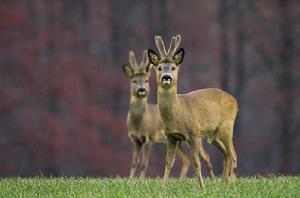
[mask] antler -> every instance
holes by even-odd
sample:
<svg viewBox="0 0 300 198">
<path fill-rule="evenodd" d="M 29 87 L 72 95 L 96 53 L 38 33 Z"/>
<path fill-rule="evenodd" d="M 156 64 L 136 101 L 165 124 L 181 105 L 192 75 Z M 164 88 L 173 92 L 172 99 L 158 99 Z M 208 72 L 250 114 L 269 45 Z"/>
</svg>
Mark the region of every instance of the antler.
<svg viewBox="0 0 300 198">
<path fill-rule="evenodd" d="M 177 37 L 173 36 L 172 38 L 170 46 L 168 52 L 168 56 L 173 57 L 173 56 L 175 53 L 180 44 L 181 40 L 181 36 L 179 35 L 175 36 Z"/>
<path fill-rule="evenodd" d="M 133 68 L 138 66 L 135 56 L 135 53 L 131 50 L 129 54 L 129 62 L 131 67 Z"/>
<path fill-rule="evenodd" d="M 143 53 L 143 58 L 141 64 L 143 66 L 147 66 L 149 63 L 149 59 L 147 54 L 147 50 L 144 50 Z"/>
<path fill-rule="evenodd" d="M 161 37 L 162 36 L 155 36 L 155 43 L 161 57 L 162 58 L 172 57 L 175 53 L 180 44 L 181 40 L 181 36 L 180 35 L 174 36 L 173 36 L 171 41 L 170 46 L 167 53 L 164 43 Z"/>
<path fill-rule="evenodd" d="M 129 62 L 131 69 L 132 67 L 133 73 L 144 73 L 148 72 L 147 66 L 149 65 L 149 60 L 147 52 L 147 50 L 144 50 L 143 53 L 143 58 L 140 64 L 138 64 L 136 59 L 135 54 L 132 50 L 130 50 L 129 55 Z"/>
<path fill-rule="evenodd" d="M 167 57 L 167 54 L 164 43 L 161 37 L 162 36 L 157 36 L 156 34 L 155 39 L 155 43 L 161 57 L 163 58 Z"/>
</svg>

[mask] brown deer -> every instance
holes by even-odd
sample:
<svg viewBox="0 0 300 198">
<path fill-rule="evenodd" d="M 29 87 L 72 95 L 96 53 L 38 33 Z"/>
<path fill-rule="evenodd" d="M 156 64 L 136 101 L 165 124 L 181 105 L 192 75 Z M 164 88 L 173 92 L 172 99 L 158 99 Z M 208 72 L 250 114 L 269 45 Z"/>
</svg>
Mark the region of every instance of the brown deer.
<svg viewBox="0 0 300 198">
<path fill-rule="evenodd" d="M 199 139 L 206 137 L 210 143 L 213 143 L 222 153 L 224 157 L 223 170 L 223 179 L 228 182 L 234 181 L 237 164 L 237 159 L 235 150 L 233 144 L 233 128 L 238 108 L 236 99 L 229 94 L 219 89 L 210 88 L 197 90 L 186 94 L 177 94 L 178 73 L 184 57 L 184 48 L 178 49 L 181 39 L 180 35 L 173 37 L 168 52 L 166 51 L 163 40 L 160 36 L 155 36 L 155 44 L 159 51 L 159 55 L 149 48 L 148 55 L 150 63 L 154 65 L 157 79 L 158 89 L 157 93 L 159 110 L 164 132 L 167 139 L 167 152 L 164 176 L 164 185 L 167 185 L 170 172 L 174 162 L 174 156 L 178 143 L 183 141 L 187 141 L 192 151 L 194 170 L 198 178 L 200 186 L 204 189 L 204 185 L 201 172 L 201 167 L 198 153 L 199 151 Z"/>
<path fill-rule="evenodd" d="M 130 178 L 134 177 L 139 160 L 141 151 L 142 149 L 141 171 L 140 176 L 144 178 L 147 167 L 152 145 L 154 143 L 159 143 L 166 142 L 162 129 L 160 118 L 157 105 L 148 104 L 147 100 L 149 93 L 149 86 L 150 66 L 147 54 L 147 49 L 143 53 L 143 59 L 141 63 L 137 64 L 134 52 L 130 50 L 129 57 L 129 65 L 124 64 L 122 68 L 124 73 L 130 80 L 130 107 L 127 118 L 127 122 L 128 134 L 133 144 L 133 152 L 130 175 Z M 180 174 L 181 178 L 186 176 L 188 170 L 190 165 L 190 161 L 187 155 L 180 145 L 178 145 L 177 155 L 180 157 L 183 163 Z M 200 154 L 202 159 L 204 159 L 209 171 L 210 177 L 214 176 L 208 154 L 205 151 L 202 146 L 202 142 L 200 142 Z"/>
</svg>

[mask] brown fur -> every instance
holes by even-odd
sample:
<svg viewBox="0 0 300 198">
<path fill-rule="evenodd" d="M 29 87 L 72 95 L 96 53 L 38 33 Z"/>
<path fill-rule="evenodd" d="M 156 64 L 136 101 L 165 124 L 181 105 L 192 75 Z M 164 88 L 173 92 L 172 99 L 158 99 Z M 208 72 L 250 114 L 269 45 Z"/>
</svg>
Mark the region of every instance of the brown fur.
<svg viewBox="0 0 300 198">
<path fill-rule="evenodd" d="M 166 160 L 166 164 L 164 178 L 164 184 L 167 184 L 169 174 L 174 162 L 174 155 L 178 142 L 187 141 L 191 147 L 194 164 L 194 169 L 199 181 L 200 186 L 204 188 L 199 157 L 197 154 L 200 148 L 199 139 L 206 137 L 210 143 L 212 143 L 221 151 L 224 156 L 223 177 L 225 181 L 233 181 L 235 178 L 235 173 L 237 165 L 237 159 L 232 140 L 233 132 L 233 127 L 237 112 L 237 103 L 234 97 L 227 93 L 219 89 L 203 89 L 191 92 L 187 94 L 177 94 L 177 82 L 179 68 L 184 56 L 184 50 L 181 49 L 176 52 L 174 50 L 159 56 L 152 50 L 148 50 L 148 55 L 151 63 L 155 66 L 155 70 L 157 75 L 158 91 L 158 99 L 159 111 L 161 118 L 164 132 L 168 141 L 168 148 Z M 172 37 L 171 46 L 179 46 L 180 36 Z M 164 47 L 161 37 L 156 36 L 155 41 L 158 48 Z M 166 83 L 163 79 L 167 76 L 172 77 L 172 81 Z M 159 52 L 164 52 L 165 50 L 159 48 Z M 168 63 L 165 62 L 167 58 Z"/>
<path fill-rule="evenodd" d="M 129 61 L 131 65 L 124 65 L 123 70 L 126 76 L 130 78 L 131 82 L 131 90 L 130 107 L 127 118 L 127 122 L 128 134 L 133 144 L 133 154 L 130 174 L 130 178 L 134 177 L 141 153 L 142 148 L 143 150 L 141 164 L 141 171 L 140 176 L 144 177 L 147 168 L 152 145 L 154 143 L 159 143 L 166 142 L 165 137 L 163 133 L 161 123 L 159 117 L 158 106 L 156 105 L 148 104 L 147 99 L 149 92 L 149 87 L 148 83 L 149 77 L 149 72 L 150 68 L 146 51 L 144 51 L 144 55 L 142 63 L 138 65 L 133 52 L 131 50 Z M 180 177 L 185 177 L 190 166 L 190 162 L 187 155 L 181 147 L 178 148 L 177 154 L 181 159 L 183 163 L 182 168 L 180 173 Z M 142 97 L 138 96 L 137 93 L 138 88 L 143 88 L 146 90 L 146 94 Z"/>
</svg>

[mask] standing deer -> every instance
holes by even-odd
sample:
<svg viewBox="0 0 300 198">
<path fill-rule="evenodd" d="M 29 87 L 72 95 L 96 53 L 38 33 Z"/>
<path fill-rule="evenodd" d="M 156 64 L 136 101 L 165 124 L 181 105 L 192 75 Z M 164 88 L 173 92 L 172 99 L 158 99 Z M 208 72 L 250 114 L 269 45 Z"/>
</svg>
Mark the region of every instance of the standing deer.
<svg viewBox="0 0 300 198">
<path fill-rule="evenodd" d="M 195 174 L 197 175 L 200 187 L 204 189 L 204 185 L 201 170 L 200 160 L 198 155 L 199 149 L 199 139 L 206 137 L 209 143 L 213 143 L 222 153 L 224 157 L 223 170 L 223 179 L 227 182 L 234 181 L 237 164 L 237 159 L 235 150 L 233 144 L 233 127 L 237 112 L 237 102 L 233 96 L 219 89 L 210 88 L 197 90 L 186 94 L 177 94 L 177 85 L 179 69 L 184 57 L 184 48 L 178 49 L 181 39 L 180 35 L 172 37 L 168 52 L 166 51 L 163 40 L 160 36 L 155 36 L 155 42 L 159 55 L 149 48 L 148 52 L 148 56 L 151 64 L 153 64 L 155 69 L 158 87 L 157 95 L 158 99 L 159 112 L 162 122 L 164 132 L 167 139 L 167 152 L 164 176 L 164 185 L 167 185 L 170 172 L 174 162 L 174 156 L 178 143 L 183 141 L 187 141 L 191 149 Z"/>
<path fill-rule="evenodd" d="M 149 104 L 147 103 L 147 99 L 149 92 L 149 86 L 150 66 L 147 54 L 147 49 L 143 53 L 143 61 L 138 65 L 133 51 L 130 51 L 129 56 L 129 65 L 124 64 L 122 68 L 124 73 L 130 80 L 130 107 L 127 118 L 127 122 L 128 134 L 133 144 L 133 152 L 130 175 L 130 179 L 134 177 L 139 160 L 142 148 L 143 148 L 141 164 L 141 171 L 140 176 L 144 178 L 147 167 L 152 145 L 152 143 L 157 143 L 166 142 L 162 129 L 160 118 L 157 105 Z M 188 170 L 190 165 L 190 161 L 187 155 L 180 145 L 178 145 L 177 155 L 180 157 L 183 163 L 180 174 L 181 178 L 186 176 Z M 207 165 L 210 176 L 214 176 L 211 163 L 210 163 L 208 154 L 205 151 L 202 146 L 202 142 L 200 142 L 200 155 Z"/>
</svg>

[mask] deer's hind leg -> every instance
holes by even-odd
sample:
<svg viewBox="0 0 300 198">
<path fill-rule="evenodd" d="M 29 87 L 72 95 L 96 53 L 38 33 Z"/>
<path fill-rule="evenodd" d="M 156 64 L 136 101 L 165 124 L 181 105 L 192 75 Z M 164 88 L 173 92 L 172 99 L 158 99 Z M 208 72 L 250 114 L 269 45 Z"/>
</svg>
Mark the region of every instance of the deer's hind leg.
<svg viewBox="0 0 300 198">
<path fill-rule="evenodd" d="M 133 150 L 131 166 L 130 175 L 130 179 L 132 179 L 134 177 L 138 163 L 139 163 L 140 152 L 141 150 L 142 144 L 137 138 L 133 137 L 131 137 L 131 139 L 133 143 Z"/>
<path fill-rule="evenodd" d="M 231 162 L 232 160 L 231 164 L 232 162 L 232 168 L 230 173 L 230 177 L 233 182 L 236 178 L 237 164 L 237 157 L 236 152 L 234 148 L 233 141 L 231 141 L 229 145 L 230 147 L 229 151 L 231 154 L 232 158 Z"/>
<path fill-rule="evenodd" d="M 227 158 L 228 160 L 227 165 L 227 169 L 226 178 L 228 182 L 233 182 L 236 178 L 237 160 L 237 158 L 235 150 L 233 144 L 233 138 L 232 140 L 233 134 L 233 124 L 229 124 L 226 126 L 221 128 L 222 131 L 220 131 L 220 140 L 222 143 L 225 149 Z"/>
<path fill-rule="evenodd" d="M 152 142 L 150 142 L 149 140 L 144 144 L 143 148 L 143 152 L 141 164 L 141 170 L 140 177 L 143 178 L 145 177 L 145 173 L 147 169 L 150 155 L 152 146 Z"/>
<path fill-rule="evenodd" d="M 184 151 L 182 147 L 181 142 L 177 145 L 176 153 L 178 156 L 182 161 L 182 167 L 180 173 L 180 178 L 182 178 L 186 177 L 188 170 L 189 170 L 190 162 L 189 158 L 185 151 Z"/>
<path fill-rule="evenodd" d="M 209 156 L 205 150 L 203 146 L 203 143 L 201 138 L 199 141 L 199 153 L 200 157 L 204 162 L 206 164 L 207 170 L 209 174 L 210 179 L 211 178 L 215 178 L 214 177 L 213 167 L 210 161 L 210 157 Z"/>
<path fill-rule="evenodd" d="M 223 155 L 224 159 L 223 164 L 223 169 L 222 176 L 223 180 L 225 180 L 226 182 L 229 173 L 228 169 L 229 163 L 228 154 L 227 156 L 227 151 L 224 145 L 219 139 L 216 139 L 211 142 L 216 146 L 218 150 L 220 150 Z"/>
</svg>

